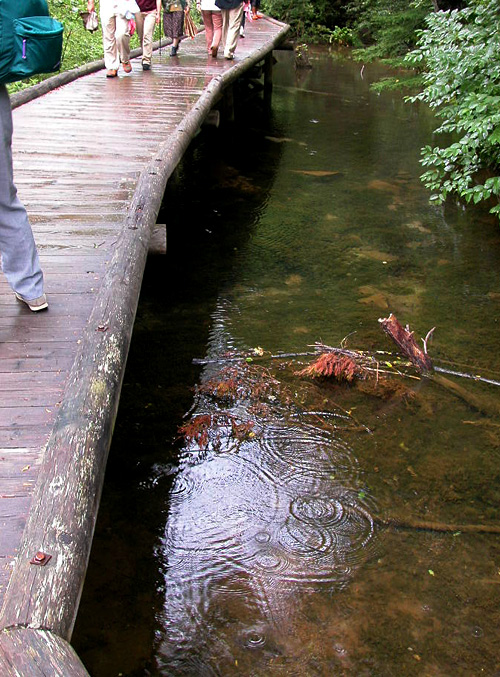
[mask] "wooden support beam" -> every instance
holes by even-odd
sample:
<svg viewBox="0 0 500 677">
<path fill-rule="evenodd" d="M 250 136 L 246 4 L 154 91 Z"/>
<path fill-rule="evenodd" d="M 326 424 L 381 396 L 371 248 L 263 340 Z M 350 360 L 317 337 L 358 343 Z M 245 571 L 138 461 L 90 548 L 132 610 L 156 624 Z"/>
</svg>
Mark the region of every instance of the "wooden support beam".
<svg viewBox="0 0 500 677">
<path fill-rule="evenodd" d="M 148 256 L 165 255 L 167 250 L 167 229 L 166 224 L 156 224 L 152 231 L 148 249 Z"/>
<path fill-rule="evenodd" d="M 264 86 L 265 90 L 270 91 L 272 90 L 273 82 L 273 67 L 275 59 L 274 58 L 272 52 L 266 55 L 264 62 Z"/>
<path fill-rule="evenodd" d="M 202 128 L 218 128 L 220 124 L 220 110 L 212 109 L 207 115 L 202 124 Z"/>
<path fill-rule="evenodd" d="M 295 45 L 293 41 L 291 40 L 287 40 L 283 41 L 275 47 L 275 50 L 280 51 L 294 51 L 295 49 Z"/>
<path fill-rule="evenodd" d="M 234 98 L 234 90 L 232 84 L 224 90 L 224 95 L 222 99 L 221 108 L 222 117 L 223 121 L 231 123 L 235 121 Z"/>
</svg>

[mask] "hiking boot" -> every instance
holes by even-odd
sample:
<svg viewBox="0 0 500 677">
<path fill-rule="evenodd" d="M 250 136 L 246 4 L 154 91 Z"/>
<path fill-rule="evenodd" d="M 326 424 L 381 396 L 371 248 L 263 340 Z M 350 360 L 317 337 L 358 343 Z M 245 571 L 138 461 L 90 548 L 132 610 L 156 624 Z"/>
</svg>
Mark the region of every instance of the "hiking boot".
<svg viewBox="0 0 500 677">
<path fill-rule="evenodd" d="M 170 56 L 175 56 L 177 55 L 178 47 L 179 46 L 172 46 L 171 49 Z"/>
<path fill-rule="evenodd" d="M 19 294 L 15 293 L 16 298 L 21 302 L 25 303 L 31 311 L 36 312 L 43 310 L 48 308 L 48 303 L 45 294 L 35 299 L 31 300 L 26 299 Z"/>
<path fill-rule="evenodd" d="M 218 46 L 212 46 L 210 52 L 212 57 L 215 58 L 217 57 L 218 50 Z"/>
<path fill-rule="evenodd" d="M 151 64 L 146 62 L 143 62 L 142 64 L 142 68 L 145 72 L 146 71 L 151 69 Z"/>
</svg>

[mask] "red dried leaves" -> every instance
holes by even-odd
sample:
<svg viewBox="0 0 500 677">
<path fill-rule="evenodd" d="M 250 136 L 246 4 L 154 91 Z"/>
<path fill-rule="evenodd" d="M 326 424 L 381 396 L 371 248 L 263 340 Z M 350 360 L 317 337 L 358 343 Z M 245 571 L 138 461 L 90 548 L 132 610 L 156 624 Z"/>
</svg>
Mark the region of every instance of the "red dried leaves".
<svg viewBox="0 0 500 677">
<path fill-rule="evenodd" d="M 252 421 L 247 421 L 239 422 L 231 413 L 216 413 L 196 416 L 179 428 L 179 432 L 184 438 L 186 443 L 195 442 L 200 449 L 208 447 L 210 443 L 215 449 L 219 449 L 222 443 L 223 438 L 231 438 L 237 442 L 242 442 L 253 436 L 252 430 L 254 425 Z"/>
<path fill-rule="evenodd" d="M 354 379 L 362 374 L 362 370 L 353 359 L 345 355 L 339 354 L 332 352 L 322 353 L 322 354 L 306 368 L 298 372 L 297 375 L 302 376 L 333 378 L 338 381 L 351 383 Z"/>
</svg>

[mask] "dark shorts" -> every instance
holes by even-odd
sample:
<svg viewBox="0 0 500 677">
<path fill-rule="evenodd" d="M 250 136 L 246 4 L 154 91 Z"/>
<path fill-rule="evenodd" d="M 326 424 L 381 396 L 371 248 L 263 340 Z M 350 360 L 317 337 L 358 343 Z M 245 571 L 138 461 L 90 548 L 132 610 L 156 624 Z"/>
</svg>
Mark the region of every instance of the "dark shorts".
<svg viewBox="0 0 500 677">
<path fill-rule="evenodd" d="M 174 12 L 164 12 L 163 17 L 163 25 L 164 33 L 165 37 L 176 38 L 182 37 L 183 33 L 183 29 L 184 11 L 176 11 Z"/>
</svg>

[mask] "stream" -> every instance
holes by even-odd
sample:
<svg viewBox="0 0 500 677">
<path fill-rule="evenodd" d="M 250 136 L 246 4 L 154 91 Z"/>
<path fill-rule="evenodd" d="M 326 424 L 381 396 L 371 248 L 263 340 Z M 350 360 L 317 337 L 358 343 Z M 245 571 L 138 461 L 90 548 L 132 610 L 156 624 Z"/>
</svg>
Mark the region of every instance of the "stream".
<svg viewBox="0 0 500 677">
<path fill-rule="evenodd" d="M 438 368 L 499 382 L 500 226 L 484 207 L 432 206 L 421 182 L 420 147 L 434 143 L 435 118 L 424 105 L 405 104 L 401 92 L 374 93 L 369 86 L 389 72 L 383 64 L 357 64 L 345 52 L 311 47 L 311 69 L 295 70 L 291 52 L 277 52 L 271 108 L 257 100 L 240 111 L 234 127 L 203 132 L 194 142 L 169 183 L 159 221 L 168 225 L 167 256 L 151 256 L 146 270 L 86 582 L 72 643 L 93 677 L 122 676 L 370 677 L 499 675 L 500 533 L 496 533 L 500 501 L 500 420 L 431 379 L 422 378 L 403 361 L 377 321 L 393 313 L 413 330 L 418 343 L 435 326 L 427 350 Z M 373 356 L 376 370 L 350 383 L 300 374 L 312 361 L 316 341 Z M 449 379 L 498 410 L 500 391 L 495 384 L 448 375 Z"/>
</svg>

